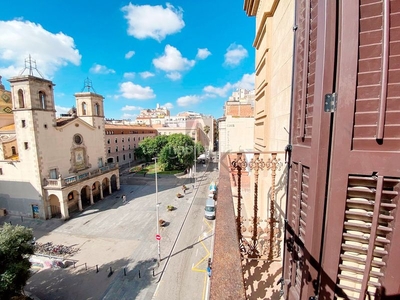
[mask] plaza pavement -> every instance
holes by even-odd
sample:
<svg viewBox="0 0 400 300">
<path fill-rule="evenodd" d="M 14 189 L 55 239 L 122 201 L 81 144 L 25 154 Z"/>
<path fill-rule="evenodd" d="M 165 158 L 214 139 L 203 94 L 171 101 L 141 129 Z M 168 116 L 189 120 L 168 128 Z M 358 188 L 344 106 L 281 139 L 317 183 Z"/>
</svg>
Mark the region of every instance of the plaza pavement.
<svg viewBox="0 0 400 300">
<path fill-rule="evenodd" d="M 172 176 L 159 176 L 158 182 L 159 198 L 160 205 L 159 209 L 160 217 L 168 221 L 169 225 L 165 228 L 161 228 L 161 264 L 157 268 L 157 243 L 155 239 L 156 224 L 155 209 L 155 183 L 154 176 L 149 176 L 127 174 L 121 177 L 121 186 L 120 190 L 88 207 L 82 212 L 73 214 L 71 219 L 64 221 L 59 219 L 41 220 L 11 216 L 0 217 L 0 223 L 8 222 L 14 225 L 18 224 L 32 228 L 37 242 L 43 243 L 50 242 L 80 248 L 78 252 L 68 259 L 72 264 L 66 269 L 39 269 L 29 280 L 25 289 L 28 293 L 42 300 L 51 299 L 151 299 L 164 266 L 166 256 L 172 248 L 181 225 L 196 191 L 191 188 L 182 199 L 176 199 L 175 194 L 181 191 L 182 184 L 188 183 L 189 179 Z M 175 211 L 169 212 L 165 209 L 167 205 L 173 205 L 177 207 Z M 123 194 L 127 195 L 128 204 L 123 205 L 121 198 Z M 199 185 L 206 185 L 207 183 L 199 181 Z"/>
</svg>

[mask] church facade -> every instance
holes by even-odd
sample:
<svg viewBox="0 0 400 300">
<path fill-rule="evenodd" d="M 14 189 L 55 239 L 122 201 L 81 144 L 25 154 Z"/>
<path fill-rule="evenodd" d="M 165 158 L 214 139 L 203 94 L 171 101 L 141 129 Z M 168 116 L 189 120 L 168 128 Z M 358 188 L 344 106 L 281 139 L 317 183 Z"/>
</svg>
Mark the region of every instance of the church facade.
<svg viewBox="0 0 400 300">
<path fill-rule="evenodd" d="M 31 75 L 21 75 L 9 79 L 10 85 L 10 91 L 6 91 L 0 81 L 0 208 L 3 213 L 43 219 L 57 217 L 68 219 L 71 213 L 82 210 L 116 191 L 120 189 L 118 164 L 108 164 L 105 144 L 105 124 L 103 100 L 102 96 L 89 91 L 75 94 L 75 110 L 66 117 L 57 118 L 56 113 L 53 89 L 54 85 L 51 81 Z"/>
</svg>

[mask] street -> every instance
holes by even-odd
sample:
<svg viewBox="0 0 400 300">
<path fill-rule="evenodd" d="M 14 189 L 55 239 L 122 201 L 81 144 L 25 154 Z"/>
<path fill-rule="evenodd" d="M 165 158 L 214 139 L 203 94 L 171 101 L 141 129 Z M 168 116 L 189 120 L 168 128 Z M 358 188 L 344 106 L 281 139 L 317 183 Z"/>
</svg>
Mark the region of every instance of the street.
<svg viewBox="0 0 400 300">
<path fill-rule="evenodd" d="M 40 268 L 29 280 L 25 290 L 43 300 L 52 299 L 206 299 L 208 291 L 207 261 L 212 250 L 214 221 L 204 219 L 204 206 L 210 182 L 217 179 L 218 173 L 214 169 L 215 165 L 211 162 L 207 169 L 202 165 L 197 166 L 197 182 L 194 190 L 188 176 L 161 175 L 158 179 L 159 218 L 167 222 L 166 226 L 160 228 L 161 241 L 160 242 L 161 264 L 157 266 L 156 216 L 155 179 L 152 175 L 127 174 L 121 176 L 121 190 L 96 203 L 82 212 L 76 214 L 68 221 L 53 219 L 47 221 L 14 217 L 3 217 L 2 221 L 11 222 L 33 228 L 37 242 L 44 243 L 51 242 L 80 248 L 79 252 L 69 259 L 75 264 L 64 269 Z M 183 198 L 176 198 L 176 193 L 180 192 L 183 184 L 189 188 Z M 174 205 L 177 210 L 167 211 L 167 205 Z M 122 195 L 126 195 L 127 204 L 122 204 Z"/>
</svg>

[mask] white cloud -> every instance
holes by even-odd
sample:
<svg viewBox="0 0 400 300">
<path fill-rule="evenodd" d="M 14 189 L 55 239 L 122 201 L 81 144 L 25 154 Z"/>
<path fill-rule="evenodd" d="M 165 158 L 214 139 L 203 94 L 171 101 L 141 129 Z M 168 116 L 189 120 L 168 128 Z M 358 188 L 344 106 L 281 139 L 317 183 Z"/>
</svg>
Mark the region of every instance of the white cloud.
<svg viewBox="0 0 400 300">
<path fill-rule="evenodd" d="M 70 111 L 68 110 L 71 110 L 71 107 L 64 107 L 56 105 L 55 106 L 57 116 L 60 116 L 60 114 L 66 114 Z"/>
<path fill-rule="evenodd" d="M 115 72 L 115 70 L 107 68 L 106 66 L 98 64 L 94 64 L 90 69 L 89 71 L 92 73 L 99 74 L 114 74 Z"/>
<path fill-rule="evenodd" d="M 130 51 L 126 53 L 125 56 L 126 59 L 129 59 L 135 55 L 135 51 Z"/>
<path fill-rule="evenodd" d="M 186 58 L 182 57 L 182 55 L 178 49 L 170 45 L 166 45 L 164 54 L 158 58 L 153 59 L 153 63 L 155 67 L 162 70 L 167 72 L 180 71 L 184 70 L 189 69 L 195 65 L 195 60 L 189 60 Z"/>
<path fill-rule="evenodd" d="M 203 88 L 203 91 L 207 93 L 205 96 L 207 97 L 211 97 L 212 98 L 217 96 L 222 97 L 227 97 L 231 91 L 235 88 L 240 88 L 249 90 L 253 90 L 254 89 L 255 77 L 255 73 L 251 73 L 253 74 L 244 74 L 240 80 L 235 83 L 232 84 L 228 82 L 222 87 L 215 87 L 210 85 Z"/>
<path fill-rule="evenodd" d="M 124 78 L 129 79 L 133 79 L 135 76 L 135 72 L 125 72 L 123 75 Z"/>
<path fill-rule="evenodd" d="M 170 72 L 172 73 L 168 73 L 166 76 L 172 80 L 175 81 L 181 79 L 182 75 L 178 72 Z"/>
<path fill-rule="evenodd" d="M 143 87 L 139 85 L 137 85 L 132 82 L 128 81 L 129 82 L 123 82 L 120 86 L 120 92 L 122 93 L 122 97 L 129 99 L 141 99 L 139 100 L 155 98 L 156 95 L 155 95 L 153 90 L 149 87 Z"/>
<path fill-rule="evenodd" d="M 240 63 L 244 58 L 248 56 L 248 53 L 246 49 L 241 45 L 237 45 L 234 43 L 227 48 L 227 51 L 224 56 L 225 58 L 224 64 L 230 66 L 234 67 L 240 64 Z"/>
<path fill-rule="evenodd" d="M 161 106 L 169 110 L 171 110 L 174 106 L 172 103 L 168 102 L 169 103 L 165 103 L 165 104 Z"/>
<path fill-rule="evenodd" d="M 222 87 L 207 86 L 203 88 L 203 91 L 210 94 L 214 94 L 220 97 L 225 97 L 227 96 L 229 91 L 234 87 L 231 83 L 227 83 Z"/>
<path fill-rule="evenodd" d="M 76 48 L 73 38 L 61 32 L 54 34 L 44 29 L 40 24 L 36 24 L 28 21 L 13 20 L 11 21 L 0 21 L 0 73 L 7 78 L 19 75 L 24 68 L 25 58 L 26 60 L 30 54 L 32 59 L 36 61 L 37 68 L 44 77 L 51 78 L 57 70 L 70 63 L 76 65 L 80 65 L 81 61 L 81 56 Z"/>
<path fill-rule="evenodd" d="M 204 60 L 205 59 L 210 55 L 211 55 L 211 52 L 206 48 L 204 48 L 200 49 L 199 47 L 196 57 L 196 59 Z"/>
<path fill-rule="evenodd" d="M 141 77 L 145 79 L 151 77 L 155 76 L 155 74 L 147 71 L 146 71 L 139 73 Z"/>
<path fill-rule="evenodd" d="M 242 78 L 237 82 L 233 85 L 235 86 L 233 87 L 246 89 L 248 90 L 252 90 L 254 89 L 255 81 L 255 73 L 251 73 L 253 74 L 244 74 Z"/>
<path fill-rule="evenodd" d="M 201 97 L 196 95 L 190 95 L 188 96 L 184 96 L 177 99 L 177 102 L 178 106 L 184 107 L 187 106 L 199 103 L 201 99 Z"/>
<path fill-rule="evenodd" d="M 137 118 L 137 114 L 129 114 L 125 113 L 122 115 L 122 119 L 125 120 L 135 120 Z"/>
<path fill-rule="evenodd" d="M 168 3 L 166 4 L 166 8 L 160 5 L 153 6 L 149 5 L 134 5 L 130 3 L 121 10 L 125 13 L 125 17 L 128 21 L 128 34 L 138 39 L 152 38 L 160 42 L 168 35 L 178 33 L 185 25 L 183 18 L 183 10 L 180 8 L 176 8 L 172 5 Z"/>
<path fill-rule="evenodd" d="M 127 105 L 123 107 L 122 110 L 123 111 L 130 111 L 141 110 L 144 108 L 137 106 L 131 106 Z"/>
</svg>

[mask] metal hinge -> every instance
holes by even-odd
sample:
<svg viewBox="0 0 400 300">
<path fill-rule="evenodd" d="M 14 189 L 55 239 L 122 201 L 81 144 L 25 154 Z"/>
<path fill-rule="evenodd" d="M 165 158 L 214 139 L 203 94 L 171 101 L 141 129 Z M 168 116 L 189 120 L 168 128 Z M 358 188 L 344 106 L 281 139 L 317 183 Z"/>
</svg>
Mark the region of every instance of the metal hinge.
<svg viewBox="0 0 400 300">
<path fill-rule="evenodd" d="M 335 93 L 331 93 L 333 94 L 326 94 L 325 96 L 324 111 L 327 112 L 334 112 L 336 111 L 337 103 L 337 94 Z"/>
</svg>

